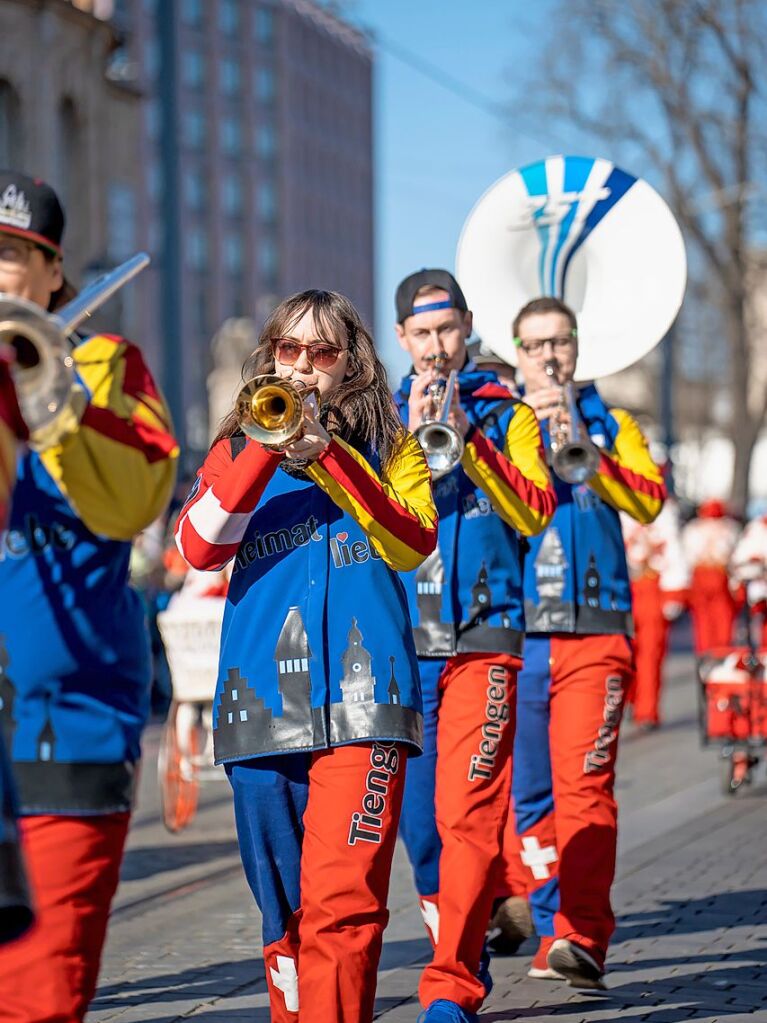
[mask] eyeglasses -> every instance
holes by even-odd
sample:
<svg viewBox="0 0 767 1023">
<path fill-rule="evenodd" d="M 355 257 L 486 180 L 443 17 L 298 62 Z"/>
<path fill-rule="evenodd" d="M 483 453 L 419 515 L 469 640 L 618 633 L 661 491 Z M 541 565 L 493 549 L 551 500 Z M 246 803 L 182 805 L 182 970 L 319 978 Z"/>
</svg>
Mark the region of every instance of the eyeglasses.
<svg viewBox="0 0 767 1023">
<path fill-rule="evenodd" d="M 271 341 L 274 356 L 279 363 L 286 366 L 292 366 L 297 362 L 302 352 L 304 352 L 312 366 L 324 371 L 331 369 L 336 363 L 341 355 L 346 349 L 320 342 L 314 342 L 307 344 L 300 343 L 288 338 L 276 338 Z"/>
<path fill-rule="evenodd" d="M 555 354 L 563 354 L 569 350 L 575 342 L 576 336 L 575 331 L 568 335 L 562 335 L 544 339 L 537 339 L 523 342 L 520 338 L 514 338 L 515 345 L 521 348 L 528 356 L 536 356 L 541 354 L 546 344 L 550 344 Z"/>
<path fill-rule="evenodd" d="M 38 246 L 20 239 L 6 237 L 0 239 L 0 264 L 11 266 L 23 267 L 27 265 L 31 254 Z"/>
</svg>

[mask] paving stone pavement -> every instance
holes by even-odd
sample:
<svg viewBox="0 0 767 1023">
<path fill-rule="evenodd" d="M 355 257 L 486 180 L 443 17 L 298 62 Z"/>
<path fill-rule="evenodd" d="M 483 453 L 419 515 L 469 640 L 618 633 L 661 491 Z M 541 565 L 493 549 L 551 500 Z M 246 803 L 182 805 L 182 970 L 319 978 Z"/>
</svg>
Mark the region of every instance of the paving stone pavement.
<svg viewBox="0 0 767 1023">
<path fill-rule="evenodd" d="M 750 791 L 728 798 L 719 792 L 719 767 L 715 750 L 701 750 L 697 739 L 691 658 L 675 654 L 668 663 L 664 729 L 640 736 L 624 725 L 618 782 L 621 823 L 618 872 L 613 898 L 619 923 L 609 957 L 608 993 L 582 993 L 560 984 L 530 980 L 525 976 L 534 947 L 530 941 L 516 957 L 494 959 L 495 989 L 481 1012 L 487 1023 L 527 1020 L 537 1023 L 607 1023 L 613 1021 L 767 1023 L 767 875 L 764 768 Z M 141 803 L 134 820 L 104 958 L 99 991 L 86 1023 L 168 1023 L 189 1019 L 209 1023 L 267 1023 L 269 1016 L 260 960 L 259 919 L 239 866 L 227 783 L 218 781 L 206 785 L 198 820 L 180 836 L 167 835 L 160 823 L 154 769 L 158 732 L 154 727 L 147 736 Z M 379 974 L 376 1018 L 384 1023 L 413 1023 L 420 1011 L 415 995 L 420 971 L 429 954 L 404 852 L 399 846 L 395 859 L 388 926 Z M 322 1023 L 321 1006 L 312 1019 Z"/>
</svg>

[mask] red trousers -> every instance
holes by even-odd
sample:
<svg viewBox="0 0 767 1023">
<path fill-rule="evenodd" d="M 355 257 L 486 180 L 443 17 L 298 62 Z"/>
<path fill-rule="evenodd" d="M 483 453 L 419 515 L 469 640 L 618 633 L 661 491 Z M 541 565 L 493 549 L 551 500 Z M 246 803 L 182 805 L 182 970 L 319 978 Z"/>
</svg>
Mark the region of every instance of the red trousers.
<svg viewBox="0 0 767 1023">
<path fill-rule="evenodd" d="M 737 611 L 737 602 L 729 588 L 726 569 L 715 566 L 698 566 L 693 570 L 690 595 L 690 607 L 693 623 L 695 652 L 699 655 L 708 650 L 719 647 L 726 647 L 732 644 L 734 623 Z"/>
<path fill-rule="evenodd" d="M 633 704 L 634 721 L 638 724 L 658 724 L 660 720 L 660 701 L 663 664 L 667 653 L 669 625 L 663 614 L 663 598 L 657 577 L 646 577 L 632 581 L 631 587 L 635 632 L 633 644 L 636 673 L 627 700 Z"/>
<path fill-rule="evenodd" d="M 111 901 L 116 890 L 129 820 L 127 813 L 89 817 L 35 816 L 20 819 L 20 831 L 38 920 L 25 936 L 0 950 L 0 1019 L 5 1023 L 81 1023 L 95 991 Z"/>
<path fill-rule="evenodd" d="M 473 655 L 458 656 L 448 661 L 440 679 L 440 700 L 437 728 L 437 757 L 435 799 L 436 822 L 442 846 L 439 863 L 438 936 L 432 962 L 425 968 L 419 987 L 420 1002 L 427 1007 L 438 999 L 453 1000 L 469 1011 L 477 1011 L 487 994 L 484 985 L 477 975 L 484 937 L 494 897 L 504 828 L 508 816 L 511 776 L 511 758 L 515 725 L 516 676 L 520 661 L 508 655 Z"/>
<path fill-rule="evenodd" d="M 229 772 L 235 798 L 235 815 L 242 859 L 248 881 L 262 911 L 265 967 L 273 1023 L 296 1023 L 300 1020 L 327 1023 L 370 1023 L 373 1018 L 377 972 L 383 932 L 388 921 L 387 898 L 404 785 L 407 752 L 392 743 L 373 743 L 338 747 L 312 754 L 282 754 L 232 765 Z"/>
<path fill-rule="evenodd" d="M 602 963 L 615 925 L 609 897 L 616 863 L 617 815 L 614 786 L 619 730 L 625 695 L 634 673 L 629 642 L 623 635 L 557 636 L 529 636 L 526 641 L 525 664 L 518 678 L 517 734 L 514 746 L 513 792 L 518 842 L 508 836 L 504 846 L 514 848 L 525 870 L 532 914 L 538 934 L 568 938 L 584 946 Z"/>
</svg>

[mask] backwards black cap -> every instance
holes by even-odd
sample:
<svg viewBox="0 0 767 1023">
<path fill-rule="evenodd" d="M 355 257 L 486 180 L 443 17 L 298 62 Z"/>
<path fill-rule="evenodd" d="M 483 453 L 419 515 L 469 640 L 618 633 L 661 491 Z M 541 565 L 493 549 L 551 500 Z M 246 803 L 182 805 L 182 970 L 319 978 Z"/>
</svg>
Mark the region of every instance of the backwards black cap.
<svg viewBox="0 0 767 1023">
<path fill-rule="evenodd" d="M 398 286 L 395 297 L 397 322 L 401 324 L 416 311 L 423 312 L 441 308 L 455 308 L 466 313 L 468 309 L 465 296 L 452 274 L 442 269 L 423 269 L 405 278 Z M 418 304 L 418 310 L 413 309 L 414 301 L 418 292 L 425 287 L 437 288 L 446 291 L 450 297 L 448 302 Z"/>
<path fill-rule="evenodd" d="M 23 237 L 61 256 L 61 243 L 65 221 L 63 209 L 54 190 L 44 182 L 10 170 L 0 170 L 0 232 Z"/>
</svg>

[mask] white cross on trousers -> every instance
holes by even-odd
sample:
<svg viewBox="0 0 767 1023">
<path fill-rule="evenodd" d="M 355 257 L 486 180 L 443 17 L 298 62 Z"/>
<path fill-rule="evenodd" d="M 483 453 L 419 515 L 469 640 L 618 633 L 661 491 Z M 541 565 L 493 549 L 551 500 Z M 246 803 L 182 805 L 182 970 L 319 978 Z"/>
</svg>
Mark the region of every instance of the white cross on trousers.
<svg viewBox="0 0 767 1023">
<path fill-rule="evenodd" d="M 278 971 L 270 967 L 270 973 L 274 986 L 283 992 L 287 1010 L 291 1012 L 298 1012 L 299 1006 L 297 975 L 295 960 L 291 957 L 277 955 Z"/>
<path fill-rule="evenodd" d="M 537 837 L 523 837 L 522 842 L 524 850 L 520 855 L 524 865 L 530 868 L 535 879 L 545 879 L 551 876 L 548 865 L 555 863 L 558 858 L 557 852 L 554 846 L 541 847 Z"/>
<path fill-rule="evenodd" d="M 435 946 L 439 941 L 439 910 L 437 904 L 424 899 L 420 901 L 420 909 L 425 924 L 431 933 Z"/>
</svg>

